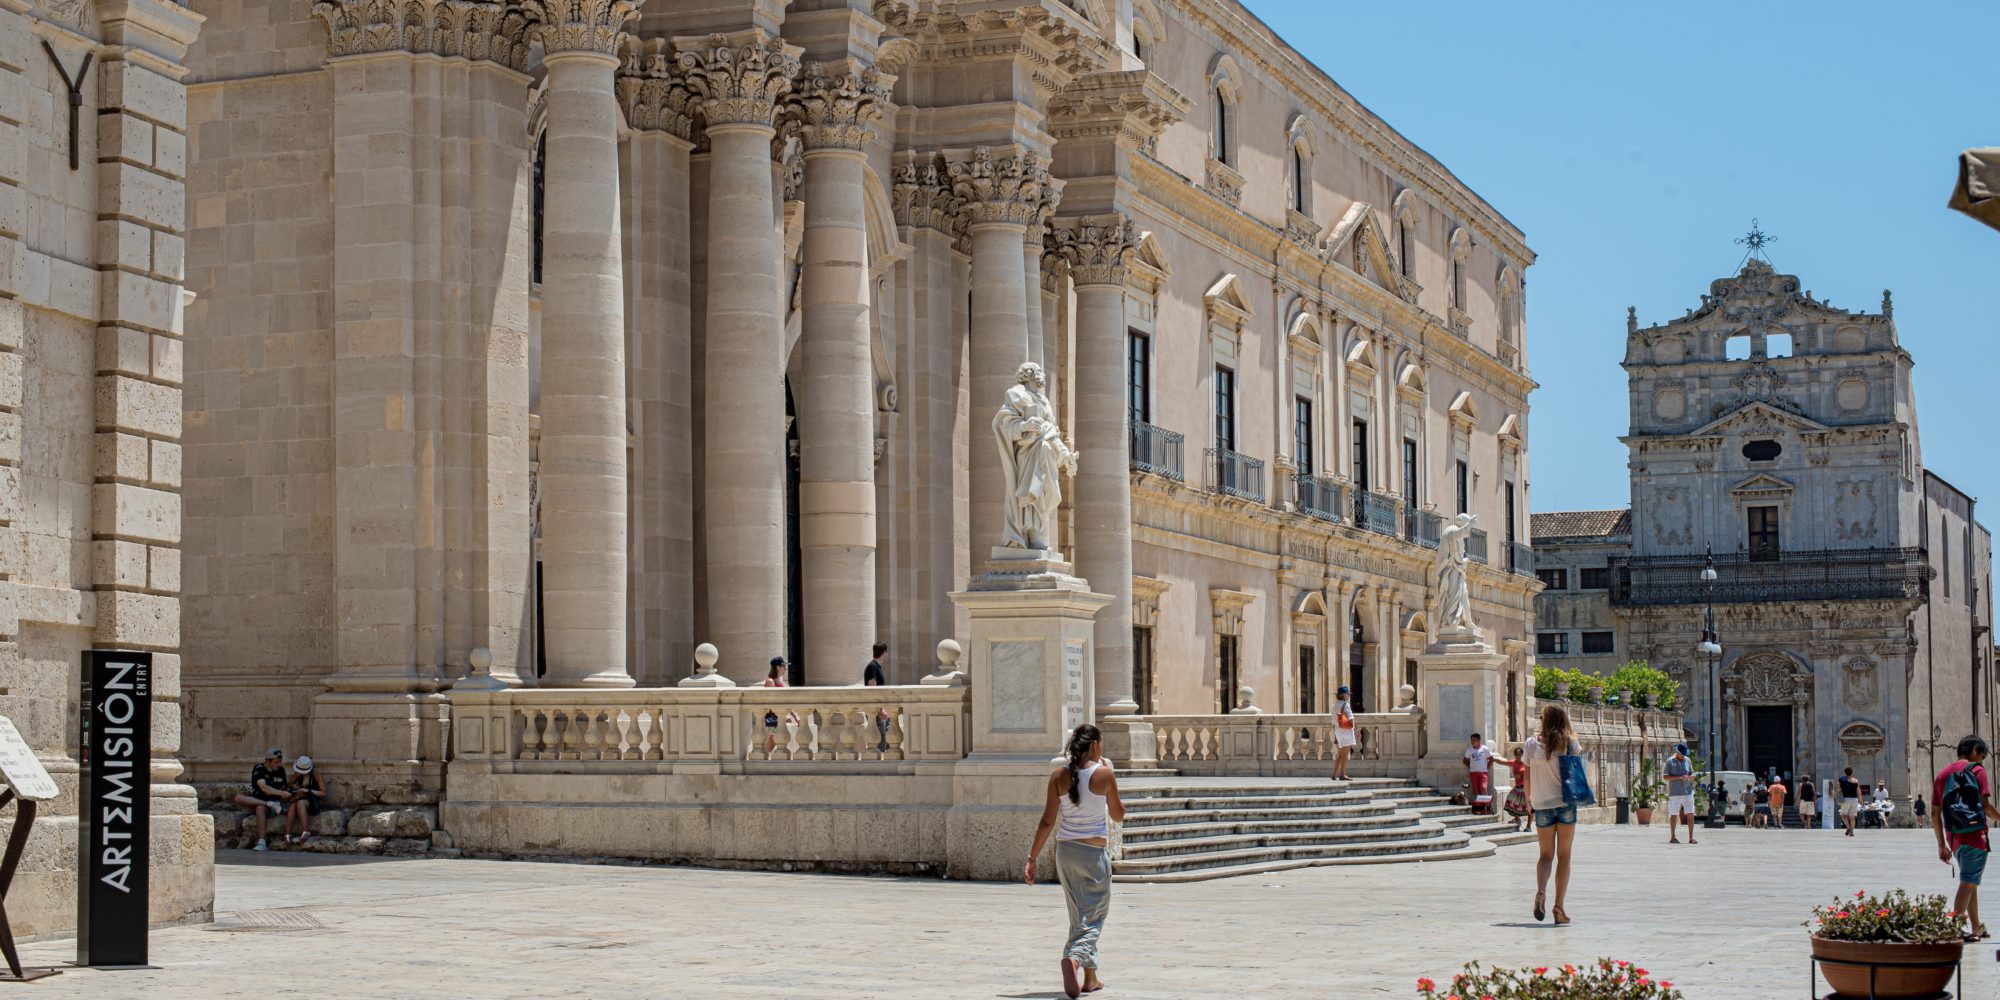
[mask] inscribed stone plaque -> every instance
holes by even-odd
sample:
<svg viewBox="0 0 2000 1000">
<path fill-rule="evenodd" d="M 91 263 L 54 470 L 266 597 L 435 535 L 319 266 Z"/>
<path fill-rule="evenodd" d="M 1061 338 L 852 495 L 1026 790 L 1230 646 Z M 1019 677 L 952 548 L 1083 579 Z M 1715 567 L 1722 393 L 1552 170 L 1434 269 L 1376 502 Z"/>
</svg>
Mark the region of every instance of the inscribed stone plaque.
<svg viewBox="0 0 2000 1000">
<path fill-rule="evenodd" d="M 991 645 L 993 716 L 993 729 L 997 731 L 1041 732 L 1046 726 L 1045 711 L 1043 645 L 1040 641 L 996 642 Z"/>
<path fill-rule="evenodd" d="M 58 794 L 58 788 L 42 764 L 9 718 L 0 715 L 0 778 L 23 799 L 38 801 L 54 799 Z"/>
<path fill-rule="evenodd" d="M 1439 736 L 1441 740 L 1450 743 L 1467 741 L 1473 731 L 1473 686 L 1469 684 L 1440 684 L 1438 688 Z"/>
<path fill-rule="evenodd" d="M 1063 691 L 1062 722 L 1064 739 L 1086 720 L 1086 699 L 1083 666 L 1083 646 L 1079 644 L 1067 644 L 1063 653 Z"/>
</svg>

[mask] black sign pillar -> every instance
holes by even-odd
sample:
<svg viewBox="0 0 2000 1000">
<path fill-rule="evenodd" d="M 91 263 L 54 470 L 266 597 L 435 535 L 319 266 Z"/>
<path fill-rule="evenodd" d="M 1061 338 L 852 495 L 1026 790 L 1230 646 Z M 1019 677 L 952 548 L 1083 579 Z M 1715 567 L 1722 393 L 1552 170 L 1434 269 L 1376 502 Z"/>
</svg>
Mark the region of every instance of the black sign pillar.
<svg viewBox="0 0 2000 1000">
<path fill-rule="evenodd" d="M 84 654 L 81 706 L 82 796 L 79 827 L 78 964 L 84 966 L 145 966 L 149 923 L 149 867 L 151 732 L 151 653 L 91 649 Z"/>
</svg>

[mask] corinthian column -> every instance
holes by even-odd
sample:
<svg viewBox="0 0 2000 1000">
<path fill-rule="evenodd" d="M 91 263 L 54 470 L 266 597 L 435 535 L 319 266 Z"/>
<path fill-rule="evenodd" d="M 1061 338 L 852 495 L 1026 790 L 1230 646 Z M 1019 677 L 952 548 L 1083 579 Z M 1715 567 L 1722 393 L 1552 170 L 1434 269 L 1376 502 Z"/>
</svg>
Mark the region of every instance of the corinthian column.
<svg viewBox="0 0 2000 1000">
<path fill-rule="evenodd" d="M 888 84 L 870 67 L 809 63 L 795 98 L 804 153 L 804 230 L 802 252 L 802 385 L 796 386 L 801 450 L 799 504 L 807 682 L 840 684 L 876 640 L 876 506 L 873 453 L 875 400 L 869 313 L 871 303 L 865 205 L 865 145 L 872 137 L 869 127 L 888 98 Z"/>
<path fill-rule="evenodd" d="M 705 417 L 704 522 L 709 639 L 723 651 L 724 674 L 742 683 L 762 678 L 766 659 L 785 650 L 784 341 L 771 161 L 775 114 L 799 69 L 798 50 L 756 28 L 734 34 L 674 39 L 678 68 L 705 115 L 710 146 L 705 348 Z"/>
<path fill-rule="evenodd" d="M 544 49 L 547 90 L 541 385 L 541 502 L 544 627 L 548 686 L 630 687 L 626 640 L 628 538 L 627 425 L 618 157 L 617 37 L 638 6 L 635 0 L 523 0 Z"/>
<path fill-rule="evenodd" d="M 1132 664 L 1132 532 L 1123 301 L 1127 259 L 1138 243 L 1136 227 L 1121 215 L 1094 216 L 1056 227 L 1051 241 L 1068 262 L 1076 293 L 1075 429 L 1080 460 L 1074 483 L 1075 565 L 1094 592 L 1112 595 L 1112 601 L 1095 618 L 1093 646 L 1096 705 L 1099 716 L 1136 713 Z"/>
<path fill-rule="evenodd" d="M 972 248 L 969 364 L 971 380 L 972 433 L 970 490 L 971 556 L 975 567 L 985 562 L 985 553 L 1001 544 L 1004 530 L 1003 502 L 1007 488 L 998 451 L 984 431 L 986 418 L 999 406 L 1020 365 L 1029 359 L 1027 315 L 1028 287 L 1022 246 L 1027 225 L 1037 220 L 1044 189 L 1049 183 L 1045 160 L 1032 154 L 995 159 L 988 147 L 978 147 L 969 160 L 949 164 L 954 191 L 969 211 Z"/>
</svg>

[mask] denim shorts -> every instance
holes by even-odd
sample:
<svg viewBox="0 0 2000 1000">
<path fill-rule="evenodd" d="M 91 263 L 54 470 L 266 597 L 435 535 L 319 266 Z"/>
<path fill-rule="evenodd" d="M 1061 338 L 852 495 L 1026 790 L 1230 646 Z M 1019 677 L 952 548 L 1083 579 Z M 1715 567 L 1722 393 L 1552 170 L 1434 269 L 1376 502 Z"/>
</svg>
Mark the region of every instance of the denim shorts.
<svg viewBox="0 0 2000 1000">
<path fill-rule="evenodd" d="M 1959 870 L 1959 881 L 1963 884 L 1979 886 L 1987 862 L 1989 851 L 1971 846 L 1959 846 L 1955 852 L 1955 856 Z"/>
<path fill-rule="evenodd" d="M 1534 820 L 1536 828 L 1543 828 L 1560 825 L 1575 825 L 1577 821 L 1577 807 L 1572 803 L 1552 808 L 1534 810 Z"/>
</svg>

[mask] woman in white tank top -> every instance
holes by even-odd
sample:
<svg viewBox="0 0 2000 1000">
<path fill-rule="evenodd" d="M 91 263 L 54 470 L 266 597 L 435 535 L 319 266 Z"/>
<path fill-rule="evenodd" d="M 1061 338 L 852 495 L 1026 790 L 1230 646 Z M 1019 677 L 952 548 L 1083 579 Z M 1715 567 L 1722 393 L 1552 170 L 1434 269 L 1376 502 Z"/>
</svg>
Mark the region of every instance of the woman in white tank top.
<svg viewBox="0 0 2000 1000">
<path fill-rule="evenodd" d="M 1066 766 L 1055 770 L 1048 779 L 1046 802 L 1024 870 L 1025 882 L 1036 882 L 1037 858 L 1054 833 L 1056 870 L 1066 896 L 1070 924 L 1061 965 L 1066 995 L 1072 998 L 1104 988 L 1097 976 L 1097 945 L 1110 904 L 1111 861 L 1108 848 L 1111 822 L 1124 820 L 1124 809 L 1118 796 L 1113 768 L 1102 758 L 1101 732 L 1092 724 L 1079 725 L 1068 741 Z"/>
</svg>

